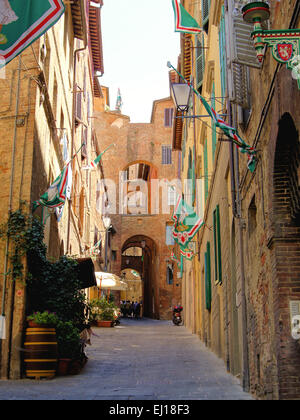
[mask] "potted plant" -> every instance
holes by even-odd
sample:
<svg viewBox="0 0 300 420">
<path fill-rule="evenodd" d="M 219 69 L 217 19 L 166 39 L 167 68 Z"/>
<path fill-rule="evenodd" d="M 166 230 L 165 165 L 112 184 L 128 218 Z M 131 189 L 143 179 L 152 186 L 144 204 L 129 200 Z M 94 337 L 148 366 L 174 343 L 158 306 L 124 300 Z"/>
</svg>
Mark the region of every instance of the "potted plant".
<svg viewBox="0 0 300 420">
<path fill-rule="evenodd" d="M 32 314 L 27 317 L 28 326 L 31 328 L 37 328 L 41 327 L 48 328 L 52 328 L 56 326 L 58 322 L 58 318 L 56 314 L 48 311 L 43 311 L 45 312 L 36 312 Z"/>
<path fill-rule="evenodd" d="M 97 326 L 102 327 L 113 327 L 115 318 L 114 308 L 110 308 L 108 307 L 104 309 L 101 312 L 97 321 Z"/>
<path fill-rule="evenodd" d="M 74 359 L 75 361 L 80 359 L 81 348 L 81 344 L 79 330 L 74 326 L 72 322 L 67 322 L 59 321 L 57 325 L 58 359 L 58 375 L 65 375 L 69 373 L 71 363 Z"/>
<path fill-rule="evenodd" d="M 110 327 L 114 326 L 116 306 L 112 303 L 108 302 L 106 297 L 105 297 L 91 301 L 90 306 L 91 309 L 90 314 L 90 322 L 95 324 L 99 327 Z"/>
</svg>

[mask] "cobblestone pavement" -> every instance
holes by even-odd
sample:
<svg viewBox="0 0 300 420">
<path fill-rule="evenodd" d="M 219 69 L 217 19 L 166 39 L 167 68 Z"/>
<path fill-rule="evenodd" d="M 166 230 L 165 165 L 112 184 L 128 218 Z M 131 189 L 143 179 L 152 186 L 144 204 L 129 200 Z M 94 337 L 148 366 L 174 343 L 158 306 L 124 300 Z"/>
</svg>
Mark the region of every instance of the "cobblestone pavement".
<svg viewBox="0 0 300 420">
<path fill-rule="evenodd" d="M 185 327 L 175 327 L 168 321 L 158 321 L 146 319 L 140 320 L 128 319 L 122 321 L 120 326 L 111 329 L 99 328 L 93 328 L 96 335 L 92 339 L 92 346 L 87 347 L 88 362 L 83 370 L 79 375 L 62 377 L 57 377 L 51 380 L 38 380 L 0 381 L 0 400 L 134 400 L 250 400 L 251 396 L 243 392 L 238 380 L 226 372 L 223 362 L 207 349 L 196 336 L 191 334 Z"/>
</svg>

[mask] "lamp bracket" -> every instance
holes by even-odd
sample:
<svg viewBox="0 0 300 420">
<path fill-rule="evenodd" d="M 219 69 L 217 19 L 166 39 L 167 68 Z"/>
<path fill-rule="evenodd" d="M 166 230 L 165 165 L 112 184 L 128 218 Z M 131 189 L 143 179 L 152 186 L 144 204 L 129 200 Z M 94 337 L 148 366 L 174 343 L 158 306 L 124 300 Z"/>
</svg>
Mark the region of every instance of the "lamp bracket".
<svg viewBox="0 0 300 420">
<path fill-rule="evenodd" d="M 262 61 L 263 49 L 265 45 L 272 48 L 272 57 L 278 62 L 282 64 L 286 64 L 287 68 L 288 69 L 292 70 L 292 77 L 297 80 L 299 90 L 300 88 L 300 29 L 290 30 L 263 30 L 259 28 L 252 33 L 252 37 L 254 41 L 254 45 L 257 52 L 258 61 Z"/>
<path fill-rule="evenodd" d="M 275 60 L 281 64 L 286 64 L 288 69 L 292 70 L 292 77 L 297 80 L 299 90 L 300 88 L 300 29 L 270 30 L 264 30 L 262 27 L 262 22 L 269 19 L 270 14 L 269 5 L 264 2 L 251 2 L 242 9 L 243 13 L 243 18 L 246 22 L 254 24 L 254 30 L 251 35 L 254 42 L 254 46 L 256 50 L 258 62 L 262 62 L 264 55 L 265 46 L 272 48 L 272 55 Z"/>
</svg>

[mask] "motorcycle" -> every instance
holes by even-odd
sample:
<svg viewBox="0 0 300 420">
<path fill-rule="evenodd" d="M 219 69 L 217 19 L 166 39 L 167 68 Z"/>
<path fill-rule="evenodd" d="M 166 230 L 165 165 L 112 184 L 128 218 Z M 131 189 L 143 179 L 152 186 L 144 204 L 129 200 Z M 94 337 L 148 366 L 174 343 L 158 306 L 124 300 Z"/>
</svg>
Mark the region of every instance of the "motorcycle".
<svg viewBox="0 0 300 420">
<path fill-rule="evenodd" d="M 183 309 L 183 307 L 181 306 L 175 306 L 173 310 L 173 316 L 172 320 L 174 324 L 174 325 L 178 326 L 182 324 L 183 320 L 182 321 L 181 313 Z"/>
</svg>

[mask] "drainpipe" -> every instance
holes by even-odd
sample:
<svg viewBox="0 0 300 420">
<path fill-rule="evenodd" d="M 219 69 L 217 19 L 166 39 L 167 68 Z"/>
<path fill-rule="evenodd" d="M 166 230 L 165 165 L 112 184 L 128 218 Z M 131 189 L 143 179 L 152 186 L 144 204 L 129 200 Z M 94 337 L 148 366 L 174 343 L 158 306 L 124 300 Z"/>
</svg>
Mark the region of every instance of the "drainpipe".
<svg viewBox="0 0 300 420">
<path fill-rule="evenodd" d="M 88 44 L 87 33 L 87 29 L 85 9 L 85 0 L 79 0 L 81 4 L 81 18 L 83 26 L 83 37 L 84 47 L 75 50 L 73 60 L 73 92 L 72 115 L 72 126 L 71 149 L 71 156 L 73 156 L 74 147 L 75 139 L 75 121 L 76 99 L 77 87 L 76 82 L 77 62 L 77 58 L 79 53 L 86 50 Z M 67 239 L 67 243 L 66 247 L 67 253 L 69 253 L 70 241 L 70 234 L 71 212 L 71 200 L 69 200 L 68 213 L 68 220 Z"/>
<path fill-rule="evenodd" d="M 241 204 L 240 192 L 239 169 L 239 159 L 238 150 L 239 149 L 235 148 L 235 159 L 236 165 L 234 168 L 235 173 L 236 191 L 237 215 L 238 220 L 239 248 L 240 265 L 241 283 L 241 298 L 242 320 L 242 370 L 243 368 L 242 375 L 243 387 L 244 391 L 249 391 L 249 375 L 248 352 L 248 347 L 247 324 L 247 314 L 246 291 L 246 286 L 244 258 L 243 237 L 242 205 Z"/>
</svg>

